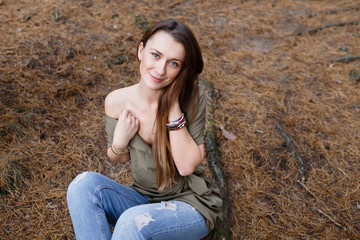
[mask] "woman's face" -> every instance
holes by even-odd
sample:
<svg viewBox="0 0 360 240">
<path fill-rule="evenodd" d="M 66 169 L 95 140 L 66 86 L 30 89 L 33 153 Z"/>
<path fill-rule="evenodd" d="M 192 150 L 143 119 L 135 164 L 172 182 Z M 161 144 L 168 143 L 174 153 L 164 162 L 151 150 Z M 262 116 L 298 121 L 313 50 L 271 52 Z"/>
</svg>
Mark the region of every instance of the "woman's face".
<svg viewBox="0 0 360 240">
<path fill-rule="evenodd" d="M 141 77 L 141 81 L 146 84 L 148 88 L 155 90 L 161 89 L 169 85 L 176 78 L 180 71 L 182 67 L 185 57 L 185 50 L 183 45 L 175 40 L 170 34 L 164 31 L 158 31 L 147 40 L 146 46 L 141 42 L 139 46 L 138 55 L 140 61 L 140 65 L 139 69 Z"/>
</svg>

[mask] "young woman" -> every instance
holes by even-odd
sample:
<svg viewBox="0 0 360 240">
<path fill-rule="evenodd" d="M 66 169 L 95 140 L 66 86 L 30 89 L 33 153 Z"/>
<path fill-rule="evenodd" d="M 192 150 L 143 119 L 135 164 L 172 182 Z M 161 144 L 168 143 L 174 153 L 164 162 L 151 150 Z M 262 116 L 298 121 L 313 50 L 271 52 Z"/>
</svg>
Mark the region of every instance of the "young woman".
<svg viewBox="0 0 360 240">
<path fill-rule="evenodd" d="M 67 194 L 68 205 L 77 239 L 122 239 L 126 240 L 143 239 L 184 240 L 201 239 L 214 227 L 222 203 L 217 186 L 205 178 L 202 162 L 204 155 L 204 132 L 206 99 L 203 91 L 198 84 L 198 74 L 202 73 L 203 61 L 199 46 L 191 30 L 180 22 L 173 20 L 164 20 L 154 25 L 145 33 L 138 46 L 140 81 L 134 85 L 113 91 L 105 98 L 105 110 L 106 130 L 108 138 L 108 157 L 113 161 L 123 163 L 130 161 L 133 183 L 129 186 L 124 186 L 100 174 L 87 172 L 78 175 L 70 185 Z"/>
</svg>

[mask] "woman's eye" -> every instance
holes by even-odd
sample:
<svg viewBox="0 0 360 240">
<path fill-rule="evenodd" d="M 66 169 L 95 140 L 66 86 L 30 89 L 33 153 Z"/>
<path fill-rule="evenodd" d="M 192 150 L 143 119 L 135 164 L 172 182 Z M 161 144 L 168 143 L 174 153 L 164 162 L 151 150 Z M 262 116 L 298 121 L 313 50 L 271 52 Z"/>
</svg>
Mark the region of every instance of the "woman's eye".
<svg viewBox="0 0 360 240">
<path fill-rule="evenodd" d="M 174 62 L 170 62 L 170 65 L 174 67 L 178 67 L 180 65 L 178 63 Z"/>
<path fill-rule="evenodd" d="M 155 58 L 159 58 L 159 55 L 156 53 L 152 53 L 152 56 Z"/>
</svg>

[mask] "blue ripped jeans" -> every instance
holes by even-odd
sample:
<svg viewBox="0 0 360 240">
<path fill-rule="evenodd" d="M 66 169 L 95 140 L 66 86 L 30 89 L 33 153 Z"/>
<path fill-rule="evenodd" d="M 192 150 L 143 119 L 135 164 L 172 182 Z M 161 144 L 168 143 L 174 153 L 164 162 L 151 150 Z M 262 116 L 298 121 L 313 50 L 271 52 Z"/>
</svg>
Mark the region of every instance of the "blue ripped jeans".
<svg viewBox="0 0 360 240">
<path fill-rule="evenodd" d="M 142 195 L 132 188 L 124 186 L 100 174 L 92 172 L 84 172 L 76 177 L 69 186 L 67 192 L 67 201 L 76 237 L 77 240 L 102 240 L 114 239 L 131 240 L 150 239 L 155 240 L 200 239 L 208 233 L 207 227 L 201 214 L 188 204 L 180 201 L 175 201 L 147 204 L 148 197 Z M 110 232 L 113 227 L 113 233 Z"/>
</svg>

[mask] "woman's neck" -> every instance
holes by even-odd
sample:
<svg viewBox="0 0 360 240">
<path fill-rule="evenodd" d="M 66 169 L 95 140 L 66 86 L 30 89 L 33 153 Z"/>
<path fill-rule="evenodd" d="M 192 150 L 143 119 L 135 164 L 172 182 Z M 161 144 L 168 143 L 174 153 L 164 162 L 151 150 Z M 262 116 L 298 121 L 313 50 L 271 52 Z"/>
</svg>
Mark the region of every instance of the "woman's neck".
<svg viewBox="0 0 360 240">
<path fill-rule="evenodd" d="M 136 93 L 138 97 L 138 101 L 139 99 L 144 104 L 147 106 L 151 107 L 152 106 L 156 106 L 157 108 L 158 101 L 162 90 L 152 90 L 148 88 L 140 81 L 139 83 L 135 85 Z"/>
</svg>

